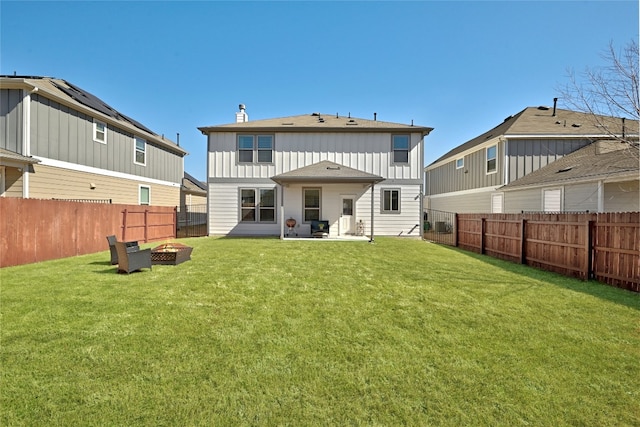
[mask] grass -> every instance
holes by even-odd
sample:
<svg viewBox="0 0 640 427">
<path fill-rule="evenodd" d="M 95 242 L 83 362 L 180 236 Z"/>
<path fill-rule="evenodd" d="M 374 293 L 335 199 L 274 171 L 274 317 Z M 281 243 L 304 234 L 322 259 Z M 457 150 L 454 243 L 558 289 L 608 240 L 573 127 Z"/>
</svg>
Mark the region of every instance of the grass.
<svg viewBox="0 0 640 427">
<path fill-rule="evenodd" d="M 416 240 L 380 238 L 375 243 L 249 239 L 200 238 L 180 240 L 194 247 L 191 261 L 177 266 L 154 266 L 153 271 L 118 276 L 107 252 L 0 270 L 1 335 L 0 424 L 9 426 L 80 425 L 84 426 L 147 425 L 151 426 L 236 425 L 444 425 L 627 426 L 640 425 L 640 295 L 596 283 L 584 282 Z"/>
</svg>

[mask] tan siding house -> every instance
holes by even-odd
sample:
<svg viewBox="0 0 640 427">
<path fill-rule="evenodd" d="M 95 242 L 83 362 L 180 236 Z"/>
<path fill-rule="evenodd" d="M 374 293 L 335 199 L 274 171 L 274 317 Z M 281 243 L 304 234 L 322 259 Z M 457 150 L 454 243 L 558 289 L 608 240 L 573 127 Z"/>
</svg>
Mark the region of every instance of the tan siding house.
<svg viewBox="0 0 640 427">
<path fill-rule="evenodd" d="M 176 206 L 180 203 L 180 190 L 186 152 L 175 143 L 156 134 L 138 122 L 120 113 L 92 94 L 62 79 L 38 77 L 0 76 L 0 89 L 2 97 L 0 118 L 4 128 L 0 134 L 0 162 L 2 178 L 1 196 L 9 197 L 106 200 L 113 203 Z"/>
</svg>

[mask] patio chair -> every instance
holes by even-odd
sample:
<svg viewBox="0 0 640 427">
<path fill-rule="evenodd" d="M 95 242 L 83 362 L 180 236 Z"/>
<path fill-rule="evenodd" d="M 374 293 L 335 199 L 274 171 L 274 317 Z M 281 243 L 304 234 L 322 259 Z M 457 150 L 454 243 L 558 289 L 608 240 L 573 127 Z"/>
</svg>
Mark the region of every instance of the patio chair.
<svg viewBox="0 0 640 427">
<path fill-rule="evenodd" d="M 118 256 L 115 244 L 116 244 L 117 240 L 116 236 L 114 235 L 110 235 L 106 237 L 109 245 L 110 253 L 111 261 L 110 259 L 111 265 L 115 265 L 118 264 Z M 137 241 L 128 241 L 130 242 L 125 242 L 127 246 L 131 247 L 135 246 L 139 246 Z"/>
<path fill-rule="evenodd" d="M 311 221 L 310 230 L 312 237 L 324 237 L 329 235 L 329 222 L 322 220 L 318 221 L 314 220 L 315 221 Z"/>
<path fill-rule="evenodd" d="M 117 272 L 125 272 L 128 274 L 133 271 L 137 271 L 146 268 L 152 269 L 151 254 L 151 249 L 145 249 L 141 250 L 138 246 L 127 246 L 127 242 L 116 242 L 115 245 L 118 257 L 118 267 Z"/>
</svg>

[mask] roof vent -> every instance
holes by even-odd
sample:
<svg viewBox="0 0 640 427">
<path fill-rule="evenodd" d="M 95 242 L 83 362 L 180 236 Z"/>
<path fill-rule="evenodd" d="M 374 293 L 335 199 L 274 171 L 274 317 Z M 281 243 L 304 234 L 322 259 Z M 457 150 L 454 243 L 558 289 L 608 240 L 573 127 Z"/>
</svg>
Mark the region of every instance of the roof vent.
<svg viewBox="0 0 640 427">
<path fill-rule="evenodd" d="M 557 171 L 559 172 L 556 173 L 560 173 L 567 172 L 573 169 L 573 166 L 569 166 L 564 168 L 563 168 Z"/>
<path fill-rule="evenodd" d="M 572 124 L 572 126 L 573 127 L 577 128 L 582 126 L 583 125 L 579 123 L 576 123 Z"/>
<path fill-rule="evenodd" d="M 315 117 L 319 117 L 320 115 L 320 113 L 316 112 L 312 113 L 311 115 Z"/>
<path fill-rule="evenodd" d="M 338 166 L 327 166 L 326 169 L 329 170 L 339 170 L 342 169 Z"/>
<path fill-rule="evenodd" d="M 538 108 L 537 106 L 538 110 L 547 111 L 551 108 L 547 106 L 538 106 Z"/>
</svg>

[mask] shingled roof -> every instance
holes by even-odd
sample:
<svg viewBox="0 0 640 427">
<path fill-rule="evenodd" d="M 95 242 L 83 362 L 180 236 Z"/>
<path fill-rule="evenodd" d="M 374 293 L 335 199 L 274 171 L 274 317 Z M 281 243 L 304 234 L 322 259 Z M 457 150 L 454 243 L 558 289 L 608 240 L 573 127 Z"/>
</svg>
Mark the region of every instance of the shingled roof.
<svg viewBox="0 0 640 427">
<path fill-rule="evenodd" d="M 451 150 L 431 163 L 432 165 L 446 159 L 457 155 L 497 137 L 502 136 L 509 138 L 522 137 L 574 137 L 605 138 L 613 135 L 621 135 L 623 131 L 623 121 L 619 118 L 598 116 L 600 122 L 606 124 L 606 129 L 596 124 L 593 115 L 574 111 L 542 106 L 538 107 L 528 107 L 513 116 L 509 116 L 499 125 Z M 625 131 L 638 135 L 638 121 L 626 120 Z"/>
<path fill-rule="evenodd" d="M 351 117 L 340 116 L 336 114 L 329 114 L 313 113 L 310 114 L 244 122 L 202 127 L 197 128 L 203 133 L 216 132 L 235 132 L 241 130 L 267 132 L 293 132 L 310 131 L 317 132 L 321 131 L 334 132 L 338 131 L 361 132 L 417 132 L 426 137 L 434 128 L 404 124 Z"/>
<path fill-rule="evenodd" d="M 602 180 L 606 181 L 615 180 L 638 179 L 640 175 L 640 170 L 638 145 L 608 140 L 601 140 L 590 144 L 559 159 L 548 165 L 502 187 L 501 190 L 519 189 L 523 187 L 584 181 Z"/>
<path fill-rule="evenodd" d="M 340 183 L 376 183 L 384 180 L 383 177 L 375 175 L 329 161 L 320 161 L 320 162 L 284 173 L 270 178 L 279 184 L 294 182 L 303 183 L 307 182 Z"/>
<path fill-rule="evenodd" d="M 40 76 L 15 76 L 1 75 L 0 80 L 0 87 L 4 89 L 25 88 L 31 93 L 38 94 L 105 122 L 109 122 L 121 129 L 130 132 L 167 149 L 176 154 L 183 156 L 188 153 L 173 141 L 155 133 L 139 122 L 121 113 L 101 99 L 85 90 L 65 80 L 57 78 Z"/>
</svg>

